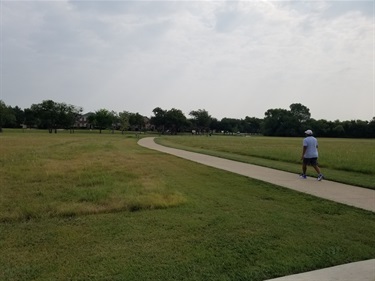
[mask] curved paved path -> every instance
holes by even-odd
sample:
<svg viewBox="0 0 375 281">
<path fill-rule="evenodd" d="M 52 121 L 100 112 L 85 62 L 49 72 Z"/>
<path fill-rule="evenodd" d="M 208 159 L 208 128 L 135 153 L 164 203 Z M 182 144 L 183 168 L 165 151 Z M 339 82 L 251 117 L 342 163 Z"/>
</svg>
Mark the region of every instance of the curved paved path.
<svg viewBox="0 0 375 281">
<path fill-rule="evenodd" d="M 325 180 L 319 182 L 314 178 L 300 179 L 296 174 L 249 164 L 234 161 L 202 154 L 162 146 L 155 143 L 153 137 L 139 139 L 138 144 L 144 147 L 170 154 L 209 166 L 257 179 L 277 185 L 313 195 L 319 197 L 371 211 L 375 213 L 375 190 L 368 189 L 339 183 Z"/>
<path fill-rule="evenodd" d="M 156 144 L 153 137 L 147 137 L 139 140 L 138 144 L 144 147 L 173 155 L 199 163 L 264 181 L 280 186 L 309 194 L 330 200 L 370 211 L 375 212 L 375 190 L 372 190 L 338 183 L 325 180 L 319 182 L 314 178 L 301 179 L 295 174 L 258 166 L 192 152 L 167 147 Z M 347 264 L 300 274 L 273 279 L 267 281 L 368 281 L 375 281 L 375 259 L 365 261 Z"/>
</svg>

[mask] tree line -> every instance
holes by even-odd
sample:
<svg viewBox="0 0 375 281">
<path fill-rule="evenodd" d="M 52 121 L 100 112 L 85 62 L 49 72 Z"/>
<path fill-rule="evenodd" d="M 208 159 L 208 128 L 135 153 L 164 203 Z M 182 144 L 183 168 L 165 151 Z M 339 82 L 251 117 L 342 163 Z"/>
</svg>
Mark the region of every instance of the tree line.
<svg viewBox="0 0 375 281">
<path fill-rule="evenodd" d="M 86 115 L 88 127 L 98 129 L 100 133 L 105 129 L 118 130 L 122 132 L 130 130 L 141 131 L 156 131 L 162 134 L 176 134 L 186 132 L 194 134 L 210 134 L 214 133 L 229 134 L 253 134 L 269 136 L 284 136 L 288 137 L 301 136 L 306 129 L 312 129 L 315 135 L 322 137 L 371 138 L 375 138 L 375 117 L 369 121 L 358 120 L 340 121 L 315 120 L 311 116 L 310 110 L 305 106 L 299 103 L 290 104 L 289 109 L 267 109 L 264 118 L 259 118 L 246 116 L 244 119 L 226 118 L 219 120 L 213 117 L 204 109 L 192 110 L 187 118 L 181 110 L 174 108 L 167 110 L 157 107 L 152 111 L 153 115 L 149 118 L 137 113 L 123 111 L 119 113 L 105 109 L 101 109 Z M 30 108 L 21 109 L 17 106 L 8 106 L 0 99 L 0 133 L 3 128 L 20 128 L 18 127 L 45 129 L 52 133 L 60 129 L 67 129 L 72 132 L 79 127 L 78 122 L 83 115 L 83 107 L 45 100 L 37 104 L 32 104 Z"/>
</svg>

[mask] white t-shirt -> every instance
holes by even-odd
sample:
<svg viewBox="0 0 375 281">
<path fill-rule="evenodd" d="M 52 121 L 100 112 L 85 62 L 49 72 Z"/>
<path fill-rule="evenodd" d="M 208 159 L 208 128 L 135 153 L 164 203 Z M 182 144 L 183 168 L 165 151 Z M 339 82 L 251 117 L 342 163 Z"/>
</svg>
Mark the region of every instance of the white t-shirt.
<svg viewBox="0 0 375 281">
<path fill-rule="evenodd" d="M 307 148 L 304 155 L 304 158 L 317 158 L 318 156 L 318 152 L 317 148 L 318 146 L 318 142 L 316 138 L 312 136 L 307 136 L 309 137 L 304 138 L 303 142 L 303 146 Z"/>
</svg>

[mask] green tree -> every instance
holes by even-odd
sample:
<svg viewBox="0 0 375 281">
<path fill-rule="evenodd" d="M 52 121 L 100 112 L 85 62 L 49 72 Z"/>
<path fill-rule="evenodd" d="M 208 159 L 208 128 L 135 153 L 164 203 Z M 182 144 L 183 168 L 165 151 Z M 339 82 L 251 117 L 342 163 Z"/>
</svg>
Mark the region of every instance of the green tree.
<svg viewBox="0 0 375 281">
<path fill-rule="evenodd" d="M 369 122 L 368 121 L 356 120 L 353 120 L 349 121 L 341 122 L 342 127 L 343 126 L 345 130 L 346 136 L 356 138 L 367 137 L 371 137 Z"/>
<path fill-rule="evenodd" d="M 8 107 L 6 105 L 1 99 L 0 101 L 0 133 L 2 133 L 4 124 L 8 123 L 12 123 L 16 121 L 16 118 L 13 111 Z"/>
<path fill-rule="evenodd" d="M 140 115 L 137 111 L 137 113 L 130 113 L 129 118 L 129 123 L 132 128 L 137 131 L 141 131 L 144 129 L 145 125 L 145 123 L 144 116 Z"/>
<path fill-rule="evenodd" d="M 212 131 L 216 131 L 220 130 L 220 121 L 216 118 L 211 118 L 210 126 L 210 130 Z"/>
<path fill-rule="evenodd" d="M 129 125 L 130 113 L 126 111 L 124 111 L 119 113 L 119 119 L 120 129 L 122 133 L 123 134 L 125 130 L 127 130 L 129 129 Z"/>
<path fill-rule="evenodd" d="M 262 121 L 263 120 L 258 118 L 252 117 L 250 117 L 246 116 L 244 121 L 245 121 L 245 131 L 246 133 L 255 134 L 259 134 L 261 131 Z"/>
<path fill-rule="evenodd" d="M 240 120 L 232 118 L 222 118 L 220 122 L 220 129 L 222 132 L 223 130 L 225 134 L 232 134 L 238 132 L 239 128 Z"/>
<path fill-rule="evenodd" d="M 212 120 L 211 116 L 209 114 L 206 110 L 202 109 L 197 109 L 199 110 L 192 111 L 188 114 L 193 117 L 191 121 L 196 130 L 197 130 L 202 133 L 209 130 L 210 124 Z"/>
<path fill-rule="evenodd" d="M 39 104 L 34 104 L 31 106 L 31 110 L 33 111 L 35 116 L 37 119 L 37 123 L 38 127 L 43 128 L 47 128 L 50 134 L 51 133 L 52 133 L 54 128 L 56 134 L 58 114 L 57 103 L 51 100 L 46 100 Z"/>
<path fill-rule="evenodd" d="M 70 130 L 70 133 L 74 132 L 74 128 L 77 120 L 81 113 L 82 113 L 83 109 L 82 107 L 78 107 L 73 105 L 69 105 L 61 102 L 60 107 L 60 116 L 59 123 L 64 127 Z"/>
<path fill-rule="evenodd" d="M 334 133 L 336 137 L 344 137 L 345 135 L 345 130 L 343 126 L 344 125 L 338 124 L 337 126 L 333 128 L 333 133 Z"/>
<path fill-rule="evenodd" d="M 306 127 L 307 127 L 313 131 L 315 135 L 322 137 L 326 137 L 331 136 L 333 127 L 332 122 L 322 119 L 318 120 L 312 118 L 306 123 Z"/>
<path fill-rule="evenodd" d="M 310 110 L 305 106 L 299 103 L 295 103 L 290 105 L 290 111 L 293 117 L 294 116 L 301 124 L 307 122 L 311 117 Z"/>
<path fill-rule="evenodd" d="M 24 124 L 29 128 L 37 126 L 37 120 L 36 113 L 30 108 L 25 108 L 24 111 Z"/>
<path fill-rule="evenodd" d="M 182 111 L 177 109 L 173 108 L 170 110 L 164 110 L 159 107 L 157 107 L 153 110 L 154 116 L 151 117 L 151 124 L 155 126 L 158 131 L 158 132 L 163 133 L 168 132 L 172 134 L 176 134 L 184 129 L 184 127 L 188 126 L 188 121 Z"/>
<path fill-rule="evenodd" d="M 294 131 L 296 135 L 303 135 L 303 132 L 308 128 L 306 125 L 310 119 L 311 117 L 310 110 L 305 106 L 299 103 L 295 103 L 290 105 L 290 112 L 293 117 L 298 121 L 296 122 L 295 123 L 295 128 L 293 128 Z"/>
<path fill-rule="evenodd" d="M 271 136 L 295 136 L 299 135 L 298 130 L 299 132 L 299 122 L 291 112 L 287 110 L 283 109 L 270 109 L 265 112 L 265 117 L 263 125 L 263 129 L 264 135 Z"/>
<path fill-rule="evenodd" d="M 24 109 L 23 111 L 20 107 L 16 106 L 13 109 L 14 115 L 15 113 L 16 121 L 16 126 L 19 127 L 22 125 L 20 124 L 24 124 L 25 120 L 25 114 Z"/>
<path fill-rule="evenodd" d="M 169 131 L 170 129 L 171 134 L 177 134 L 177 133 L 182 131 L 185 126 L 187 126 L 188 123 L 186 118 L 182 111 L 174 108 L 170 109 L 172 110 L 167 111 L 165 116 L 166 124 L 166 129 L 167 127 Z"/>
<path fill-rule="evenodd" d="M 111 112 L 106 109 L 101 109 L 97 111 L 94 114 L 89 117 L 89 121 L 93 124 L 99 129 L 99 133 L 101 134 L 103 129 L 109 128 L 112 127 L 113 121 L 114 123 L 115 116 L 114 112 Z"/>
<path fill-rule="evenodd" d="M 265 116 L 263 124 L 263 134 L 271 136 L 296 136 L 301 135 L 306 128 L 311 116 L 309 109 L 305 106 L 299 103 L 295 103 L 290 105 L 290 110 L 280 109 L 270 109 L 265 112 Z"/>
<path fill-rule="evenodd" d="M 166 121 L 166 115 L 167 111 L 160 108 L 161 107 L 156 107 L 153 111 L 154 116 L 152 116 L 150 121 L 152 125 L 154 125 L 156 129 L 159 133 L 164 133 L 165 129 Z"/>
<path fill-rule="evenodd" d="M 58 103 L 51 100 L 46 100 L 41 103 L 32 105 L 30 111 L 25 111 L 26 118 L 36 119 L 39 128 L 47 128 L 50 134 L 54 131 L 56 134 L 58 128 L 67 128 L 72 129 L 75 123 L 78 116 L 82 111 L 82 108 L 73 105 L 69 105 L 65 103 Z"/>
<path fill-rule="evenodd" d="M 375 138 L 375 117 L 373 117 L 373 118 L 369 123 L 368 128 L 369 126 L 369 137 L 371 138 Z"/>
</svg>

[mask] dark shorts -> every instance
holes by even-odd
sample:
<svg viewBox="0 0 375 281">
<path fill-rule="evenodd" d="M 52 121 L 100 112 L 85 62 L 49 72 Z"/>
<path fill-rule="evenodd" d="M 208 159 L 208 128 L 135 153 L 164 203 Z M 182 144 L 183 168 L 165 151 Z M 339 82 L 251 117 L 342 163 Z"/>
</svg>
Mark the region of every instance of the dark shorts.
<svg viewBox="0 0 375 281">
<path fill-rule="evenodd" d="M 316 166 L 318 165 L 318 161 L 316 160 L 319 158 L 304 158 L 303 160 L 303 164 L 307 165 Z"/>
</svg>

